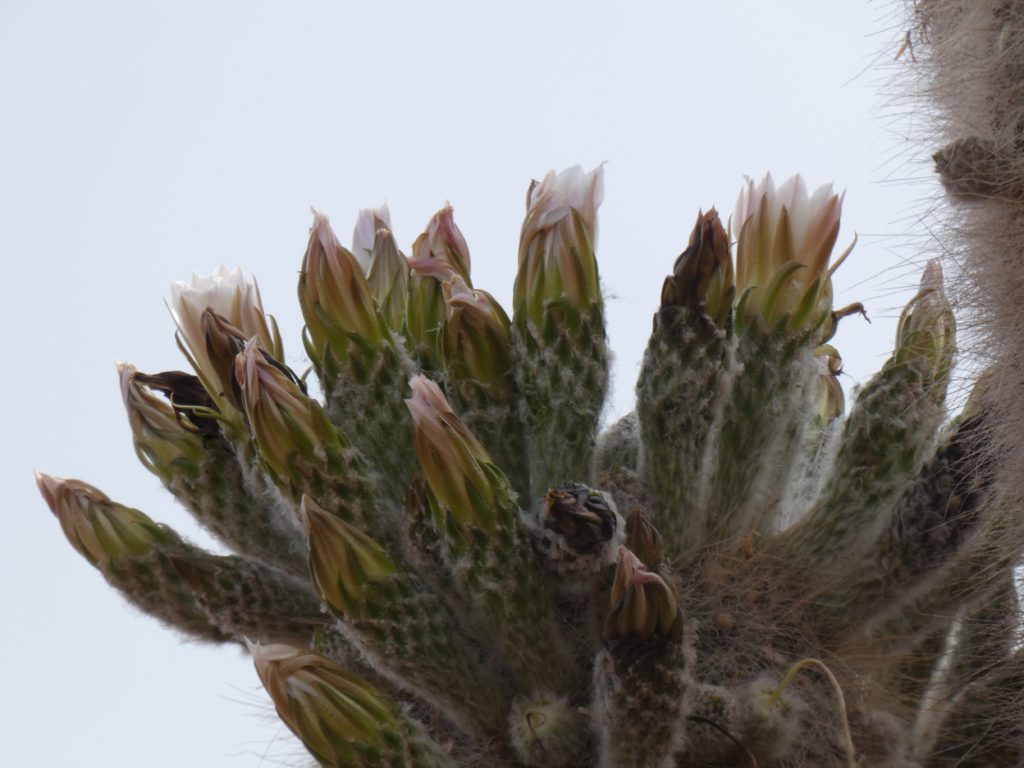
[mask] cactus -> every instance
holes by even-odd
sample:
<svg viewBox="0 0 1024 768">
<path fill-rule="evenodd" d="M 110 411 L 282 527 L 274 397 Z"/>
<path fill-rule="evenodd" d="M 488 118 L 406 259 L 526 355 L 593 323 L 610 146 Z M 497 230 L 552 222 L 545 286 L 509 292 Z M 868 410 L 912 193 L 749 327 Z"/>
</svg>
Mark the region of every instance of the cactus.
<svg viewBox="0 0 1024 768">
<path fill-rule="evenodd" d="M 635 412 L 599 433 L 609 362 L 596 251 L 602 172 L 574 168 L 530 186 L 511 316 L 471 280 L 469 249 L 448 207 L 433 218 L 406 258 L 391 235 L 388 209 L 363 212 L 351 252 L 316 212 L 300 274 L 305 346 L 324 393 L 322 403 L 282 361 L 282 342 L 251 281 L 225 269 L 173 289 L 180 344 L 195 373 L 118 370 L 136 450 L 144 465 L 234 554 L 214 555 L 83 482 L 38 475 L 39 488 L 73 547 L 131 602 L 187 637 L 245 645 L 282 720 L 321 766 L 618 768 L 934 766 L 978 752 L 1009 766 L 1024 759 L 1024 732 L 1010 716 L 1021 697 L 1012 570 L 1021 542 L 1014 534 L 1015 498 L 997 481 L 991 377 L 983 377 L 961 416 L 943 425 L 955 341 L 953 317 L 938 262 L 931 262 L 902 317 L 891 357 L 844 412 L 838 351 L 829 344 L 839 321 L 861 307 L 832 307 L 832 275 L 851 250 L 834 257 L 842 200 L 827 185 L 810 194 L 800 178 L 747 184 L 731 223 L 735 244 L 714 209 L 702 214 L 664 286 L 640 375 Z M 1000 733 L 982 727 L 994 711 Z"/>
</svg>

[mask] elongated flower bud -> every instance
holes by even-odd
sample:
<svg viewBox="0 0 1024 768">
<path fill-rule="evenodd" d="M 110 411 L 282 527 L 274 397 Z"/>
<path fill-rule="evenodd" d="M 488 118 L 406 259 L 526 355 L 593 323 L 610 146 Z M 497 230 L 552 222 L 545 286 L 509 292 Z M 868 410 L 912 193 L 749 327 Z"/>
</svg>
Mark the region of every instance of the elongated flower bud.
<svg viewBox="0 0 1024 768">
<path fill-rule="evenodd" d="M 433 276 L 441 282 L 445 281 L 451 273 L 459 275 L 467 285 L 471 286 L 469 249 L 464 237 L 454 221 L 454 210 L 449 204 L 432 216 L 425 231 L 413 243 L 413 254 L 409 264 L 420 274 Z"/>
<path fill-rule="evenodd" d="M 460 275 L 456 274 L 442 285 L 447 311 L 443 334 L 443 350 L 447 369 L 454 378 L 462 380 L 473 380 L 495 391 L 507 390 L 511 383 L 510 373 L 511 363 L 509 354 L 510 340 L 510 320 L 496 300 L 488 292 L 470 289 Z"/>
<path fill-rule="evenodd" d="M 339 243 L 326 216 L 314 211 L 314 219 L 300 274 L 299 289 L 299 301 L 308 331 L 307 345 L 310 356 L 318 366 L 324 366 L 325 354 L 329 350 L 335 361 L 345 360 L 351 344 L 357 341 L 375 348 L 380 345 L 383 334 L 383 327 L 367 283 L 363 268 L 353 255 Z"/>
<path fill-rule="evenodd" d="M 662 576 L 648 570 L 640 560 L 627 547 L 621 547 L 611 593 L 612 609 L 606 619 L 604 632 L 606 641 L 620 638 L 647 639 L 655 635 L 678 639 L 682 631 L 682 619 L 674 589 Z"/>
<path fill-rule="evenodd" d="M 586 173 L 577 165 L 561 173 L 549 172 L 541 182 L 534 182 L 528 191 L 527 210 L 520 237 L 519 266 L 514 287 L 513 304 L 516 314 L 523 312 L 539 327 L 543 325 L 544 310 L 548 303 L 563 300 L 579 312 L 583 312 L 592 304 L 601 304 L 601 298 L 595 254 L 597 231 L 597 209 L 603 200 L 603 167 Z"/>
<path fill-rule="evenodd" d="M 204 455 L 202 434 L 200 429 L 187 415 L 179 413 L 164 399 L 153 394 L 149 388 L 136 381 L 137 369 L 130 364 L 118 364 L 118 372 L 123 401 L 127 412 L 137 455 L 145 467 L 167 483 L 174 475 L 177 467 L 183 463 L 195 463 L 201 461 Z"/>
<path fill-rule="evenodd" d="M 352 248 L 351 252 L 366 274 L 370 271 L 375 249 L 378 231 L 383 228 L 390 230 L 391 226 L 390 208 L 385 203 L 377 208 L 359 209 L 352 237 Z"/>
<path fill-rule="evenodd" d="M 209 355 L 203 319 L 204 313 L 209 309 L 243 334 L 244 338 L 256 337 L 260 346 L 277 359 L 283 359 L 284 351 L 276 323 L 272 317 L 265 314 L 255 280 L 247 279 L 239 269 L 229 271 L 221 264 L 210 276 L 193 275 L 190 283 L 177 282 L 171 283 L 171 296 L 168 305 L 179 331 L 179 344 L 212 397 L 220 404 L 222 392 L 229 388 L 230 380 L 221 381 L 217 366 L 213 365 Z"/>
<path fill-rule="evenodd" d="M 894 365 L 912 364 L 919 368 L 929 382 L 942 382 L 943 386 L 937 388 L 936 395 L 944 400 L 945 390 L 944 383 L 948 378 L 955 349 L 955 319 L 950 305 L 944 294 L 942 271 L 939 260 L 930 260 L 926 266 L 921 278 L 919 291 L 904 310 L 897 327 L 896 350 L 889 364 Z"/>
<path fill-rule="evenodd" d="M 365 584 L 391 576 L 397 570 L 397 566 L 384 549 L 366 534 L 329 513 L 307 496 L 302 496 L 301 511 L 310 540 L 310 568 L 319 593 L 334 610 L 344 615 L 361 614 L 365 602 L 363 592 Z"/>
<path fill-rule="evenodd" d="M 281 718 L 323 766 L 331 768 L 363 768 L 372 765 L 390 768 L 437 768 L 448 765 L 447 759 L 402 712 L 398 705 L 367 682 L 347 672 L 330 660 L 313 652 L 284 645 L 249 646 L 256 669 Z"/>
<path fill-rule="evenodd" d="M 456 522 L 460 524 L 471 522 L 485 529 L 492 527 L 497 521 L 499 498 L 504 480 L 485 450 L 454 413 L 437 384 L 420 374 L 411 379 L 412 397 L 405 401 L 412 415 L 415 433 L 414 442 L 418 459 L 429 488 L 441 505 L 448 509 Z"/>
<path fill-rule="evenodd" d="M 736 288 L 741 297 L 741 321 L 757 318 L 771 326 L 786 317 L 788 332 L 801 335 L 819 329 L 826 321 L 832 308 L 831 275 L 849 253 L 849 248 L 830 266 L 829 261 L 839 230 L 842 196 L 833 194 L 831 185 L 822 186 L 809 196 L 802 178 L 797 174 L 776 189 L 770 173 L 756 187 L 751 180 L 739 196 L 734 221 L 738 231 L 736 262 Z"/>
<path fill-rule="evenodd" d="M 652 569 L 661 563 L 664 556 L 664 546 L 661 534 L 646 515 L 637 507 L 626 519 L 626 547 L 637 556 L 640 561 L 648 568 Z"/>
<path fill-rule="evenodd" d="M 40 491 L 51 510 L 58 519 L 67 538 L 74 548 L 93 565 L 102 570 L 113 558 L 145 555 L 157 544 L 174 541 L 177 537 L 168 529 L 157 524 L 142 512 L 116 503 L 98 489 L 79 480 L 56 478 L 37 471 L 36 480 Z"/>
<path fill-rule="evenodd" d="M 321 456 L 326 448 L 325 443 L 337 444 L 337 436 L 317 402 L 306 396 L 293 372 L 260 350 L 254 340 L 250 340 L 236 359 L 236 377 L 242 392 L 247 419 L 261 457 L 270 471 L 281 481 L 302 484 L 293 459 L 296 455 Z"/>
<path fill-rule="evenodd" d="M 677 307 L 686 307 L 699 318 L 708 318 L 719 328 L 725 328 L 730 317 L 734 292 L 732 258 L 729 249 L 729 239 L 716 211 L 713 207 L 706 213 L 699 213 L 687 247 L 677 259 L 673 268 L 673 274 L 664 280 L 661 299 L 662 312 L 654 318 L 656 323 L 670 319 L 664 316 Z"/>
<path fill-rule="evenodd" d="M 402 255 L 390 230 L 382 225 L 376 232 L 367 278 L 368 288 L 390 329 L 401 332 L 405 319 L 410 269 L 407 259 Z"/>
</svg>

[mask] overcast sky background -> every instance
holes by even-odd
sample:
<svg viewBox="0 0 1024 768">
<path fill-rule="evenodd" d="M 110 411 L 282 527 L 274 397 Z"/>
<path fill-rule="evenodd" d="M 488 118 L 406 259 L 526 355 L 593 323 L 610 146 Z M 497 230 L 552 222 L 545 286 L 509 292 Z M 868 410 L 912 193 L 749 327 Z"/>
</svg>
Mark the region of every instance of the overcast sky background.
<svg viewBox="0 0 1024 768">
<path fill-rule="evenodd" d="M 203 543 L 210 543 L 134 458 L 113 363 L 128 360 L 147 372 L 183 367 L 163 301 L 169 281 L 225 263 L 257 275 L 266 307 L 281 323 L 289 364 L 304 369 L 295 282 L 314 206 L 328 214 L 346 243 L 358 208 L 389 202 L 396 234 L 406 250 L 433 212 L 449 199 L 471 248 L 475 283 L 507 304 L 527 183 L 552 168 L 607 163 L 598 252 L 616 361 L 611 418 L 629 411 L 638 365 L 662 282 L 702 207 L 731 212 L 744 175 L 803 173 L 810 187 L 831 181 L 846 191 L 841 246 L 859 234 L 859 244 L 837 278 L 837 305 L 861 299 L 874 322 L 847 319 L 837 339 L 851 386 L 879 367 L 892 343 L 894 319 L 918 275 L 927 238 L 917 220 L 940 195 L 931 177 L 914 106 L 888 100 L 894 74 L 912 64 L 893 61 L 905 31 L 889 3 L 735 0 L 725 3 L 570 2 L 268 3 L 0 2 L 0 255 L 3 267 L 2 486 L 7 497 L 0 518 L 3 686 L 0 702 L 0 764 L 7 766 L 246 767 L 282 765 L 301 752 L 272 714 L 248 658 L 236 650 L 188 644 L 132 609 L 70 548 L 36 491 L 31 469 L 81 478 Z"/>
</svg>

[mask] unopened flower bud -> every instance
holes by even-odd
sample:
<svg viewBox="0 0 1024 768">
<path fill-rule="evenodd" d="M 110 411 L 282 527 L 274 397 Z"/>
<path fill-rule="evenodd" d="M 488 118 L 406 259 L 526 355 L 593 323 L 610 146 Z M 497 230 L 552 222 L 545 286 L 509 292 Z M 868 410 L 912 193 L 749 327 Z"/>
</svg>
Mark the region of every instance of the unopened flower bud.
<svg viewBox="0 0 1024 768">
<path fill-rule="evenodd" d="M 442 343 L 446 366 L 455 379 L 469 379 L 489 387 L 502 388 L 507 386 L 510 369 L 510 320 L 496 300 L 488 292 L 470 289 L 460 275 L 455 274 L 442 286 L 447 311 L 443 330 Z"/>
<path fill-rule="evenodd" d="M 308 332 L 308 350 L 315 363 L 322 365 L 328 349 L 335 360 L 344 360 L 354 339 L 375 348 L 380 345 L 384 331 L 362 267 L 353 254 L 341 245 L 331 228 L 327 217 L 315 211 L 306 252 L 302 264 L 298 291 L 300 304 Z"/>
<path fill-rule="evenodd" d="M 698 316 L 710 318 L 718 328 L 726 327 L 731 310 L 734 292 L 732 258 L 729 249 L 729 237 L 713 207 L 707 214 L 700 212 L 687 247 L 677 259 L 673 268 L 673 274 L 664 280 L 661 301 L 663 315 L 676 307 L 685 307 Z"/>
<path fill-rule="evenodd" d="M 278 644 L 249 646 L 256 669 L 282 720 L 323 766 L 363 765 L 365 754 L 387 748 L 389 736 L 394 738 L 399 716 L 395 704 L 367 682 L 347 672 L 330 660 L 311 651 Z"/>
<path fill-rule="evenodd" d="M 653 568 L 662 562 L 664 555 L 664 547 L 661 534 L 646 515 L 639 508 L 635 508 L 626 519 L 626 547 L 636 555 L 646 567 Z"/>
<path fill-rule="evenodd" d="M 551 302 L 563 302 L 580 314 L 601 301 L 595 252 L 597 231 L 597 209 L 603 198 L 603 170 L 600 166 L 587 174 L 577 165 L 561 173 L 549 172 L 541 182 L 534 182 L 530 187 L 527 198 L 527 212 L 521 231 L 518 268 L 513 295 L 514 312 L 517 316 L 521 313 L 538 327 L 543 326 L 545 310 Z"/>
<path fill-rule="evenodd" d="M 127 412 L 137 456 L 144 465 L 166 482 L 174 473 L 176 464 L 182 461 L 197 462 L 203 455 L 203 438 L 201 429 L 185 414 L 179 412 L 166 400 L 157 396 L 138 379 L 138 373 L 134 366 L 126 364 L 118 364 L 118 371 L 123 401 Z M 195 377 L 191 377 L 204 396 L 209 397 Z"/>
<path fill-rule="evenodd" d="M 55 478 L 37 471 L 36 480 L 40 491 L 51 510 L 58 519 L 68 540 L 75 549 L 93 565 L 102 570 L 113 558 L 146 555 L 154 546 L 172 541 L 174 536 L 173 532 L 156 523 L 143 513 L 114 502 L 97 488 L 79 480 Z"/>
<path fill-rule="evenodd" d="M 895 354 L 890 362 L 896 365 L 913 364 L 921 369 L 932 382 L 945 381 L 949 374 L 955 349 L 955 322 L 953 313 L 943 290 L 942 268 L 936 259 L 928 262 L 921 279 L 919 291 L 903 311 L 897 327 Z M 944 394 L 945 386 L 938 387 Z"/>
<path fill-rule="evenodd" d="M 674 589 L 662 576 L 647 569 L 641 561 L 627 547 L 621 547 L 611 592 L 612 608 L 605 621 L 604 634 L 606 640 L 625 638 L 644 640 L 656 635 L 677 640 L 682 631 L 682 619 Z"/>
<path fill-rule="evenodd" d="M 311 572 L 318 591 L 329 606 L 341 615 L 358 615 L 362 612 L 365 600 L 364 591 L 366 584 L 386 578 L 397 571 L 396 564 L 382 547 L 366 534 L 331 514 L 309 497 L 303 495 L 300 508 L 309 538 Z"/>
<path fill-rule="evenodd" d="M 402 255 L 390 230 L 382 226 L 376 232 L 367 279 L 368 288 L 389 327 L 393 330 L 401 331 L 405 318 L 410 268 L 407 259 Z"/>
<path fill-rule="evenodd" d="M 451 205 L 446 205 L 432 217 L 425 231 L 414 241 L 412 258 L 409 263 L 418 274 L 433 276 L 442 283 L 453 273 L 459 275 L 467 285 L 471 286 L 469 249 L 464 237 L 454 221 L 454 213 Z"/>
<path fill-rule="evenodd" d="M 505 480 L 477 439 L 469 431 L 451 408 L 437 384 L 421 375 L 411 378 L 412 397 L 405 401 L 412 415 L 414 427 L 414 445 L 422 472 L 430 491 L 442 506 L 447 508 L 458 524 L 473 523 L 486 529 L 495 524 L 499 494 L 504 492 Z"/>
<path fill-rule="evenodd" d="M 168 305 L 179 330 L 179 343 L 208 392 L 216 401 L 224 388 L 209 357 L 203 321 L 204 312 L 211 309 L 246 338 L 257 337 L 259 345 L 275 358 L 283 359 L 283 345 L 274 319 L 264 313 L 257 285 L 254 280 L 247 279 L 238 268 L 230 272 L 221 264 L 210 276 L 193 275 L 190 283 L 175 282 L 171 284 L 171 298 Z"/>
<path fill-rule="evenodd" d="M 298 455 L 320 456 L 324 450 L 324 442 L 334 434 L 319 403 L 308 397 L 294 373 L 284 365 L 269 357 L 257 346 L 255 339 L 250 339 L 236 359 L 235 375 L 240 386 L 247 420 L 261 457 L 267 466 L 279 479 L 296 481 L 292 458 Z"/>
<path fill-rule="evenodd" d="M 234 374 L 236 357 L 243 350 L 247 338 L 242 331 L 230 324 L 227 320 L 208 308 L 201 317 L 201 324 L 212 377 L 219 391 L 214 396 L 218 402 L 225 402 L 231 405 L 235 410 L 240 412 L 242 408 L 239 386 Z"/>
<path fill-rule="evenodd" d="M 378 208 L 360 209 L 358 213 L 352 239 L 352 253 L 363 269 L 364 273 L 369 273 L 372 262 L 378 231 L 382 228 L 391 229 L 390 209 L 385 202 Z"/>
</svg>

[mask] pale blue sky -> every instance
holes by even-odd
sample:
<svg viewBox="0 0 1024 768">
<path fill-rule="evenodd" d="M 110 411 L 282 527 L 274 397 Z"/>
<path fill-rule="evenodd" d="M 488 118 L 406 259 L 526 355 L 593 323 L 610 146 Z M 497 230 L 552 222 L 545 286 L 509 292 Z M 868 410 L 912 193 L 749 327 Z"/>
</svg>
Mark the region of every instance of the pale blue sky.
<svg viewBox="0 0 1024 768">
<path fill-rule="evenodd" d="M 164 300 L 168 282 L 227 263 L 257 275 L 265 305 L 281 324 L 289 363 L 302 368 L 296 276 L 314 206 L 328 214 L 346 241 L 359 208 L 389 202 L 396 233 L 405 250 L 436 208 L 450 200 L 473 255 L 474 283 L 508 302 L 527 183 L 552 168 L 607 162 L 598 252 L 616 360 L 613 415 L 629 411 L 635 376 L 660 286 L 702 206 L 730 213 L 744 175 L 803 173 L 811 187 L 830 181 L 847 190 L 841 244 L 860 234 L 859 245 L 839 274 L 837 304 L 864 300 L 874 324 L 849 319 L 837 340 L 853 384 L 878 367 L 892 343 L 894 310 L 916 278 L 926 240 L 916 222 L 939 198 L 928 168 L 917 107 L 885 96 L 905 62 L 892 62 L 903 34 L 889 4 L 804 0 L 781 3 L 523 2 L 508 3 L 0 2 L 0 255 L 7 284 L 0 312 L 5 354 L 2 545 L 4 695 L 0 699 L 0 764 L 8 766 L 271 767 L 299 753 L 271 712 L 248 660 L 238 651 L 189 645 L 131 610 L 69 546 L 34 488 L 31 469 L 84 479 L 202 542 L 208 542 L 134 458 L 113 362 L 121 359 L 151 371 L 182 367 Z"/>
</svg>

